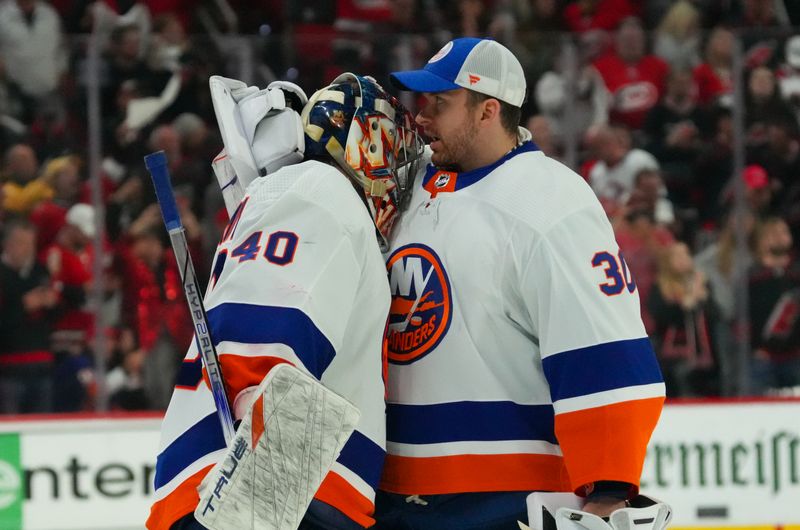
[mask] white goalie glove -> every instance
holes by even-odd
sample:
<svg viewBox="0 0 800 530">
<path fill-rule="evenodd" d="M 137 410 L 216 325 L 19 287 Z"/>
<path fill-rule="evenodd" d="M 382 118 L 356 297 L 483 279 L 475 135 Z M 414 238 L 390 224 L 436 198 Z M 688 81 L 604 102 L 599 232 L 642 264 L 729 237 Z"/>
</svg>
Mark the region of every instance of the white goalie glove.
<svg viewBox="0 0 800 530">
<path fill-rule="evenodd" d="M 308 99 L 303 90 L 295 84 L 284 81 L 275 81 L 265 89 L 247 85 L 241 81 L 213 75 L 209 81 L 213 106 L 225 148 L 215 159 L 212 166 L 222 191 L 228 213 L 232 215 L 244 195 L 244 190 L 255 178 L 273 173 L 282 167 L 302 161 L 305 146 L 303 129 L 299 114 Z"/>
<path fill-rule="evenodd" d="M 531 494 L 527 501 L 530 527 L 519 522 L 521 530 L 665 530 L 672 519 L 672 508 L 667 504 L 645 496 L 640 495 L 630 501 L 628 507 L 616 510 L 608 517 L 608 521 L 598 516 L 581 510 L 585 500 L 570 493 L 543 493 L 537 492 Z"/>
</svg>

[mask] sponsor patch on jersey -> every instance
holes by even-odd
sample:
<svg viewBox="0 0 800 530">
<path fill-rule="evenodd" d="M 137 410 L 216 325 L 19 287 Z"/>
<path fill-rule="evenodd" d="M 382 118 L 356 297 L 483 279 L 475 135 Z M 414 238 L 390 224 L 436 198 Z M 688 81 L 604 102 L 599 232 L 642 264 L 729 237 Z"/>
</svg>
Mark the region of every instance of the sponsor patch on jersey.
<svg viewBox="0 0 800 530">
<path fill-rule="evenodd" d="M 386 338 L 389 362 L 397 364 L 406 364 L 414 362 L 431 352 L 439 343 L 448 331 L 452 314 L 452 302 L 449 280 L 441 261 L 434 251 L 428 247 L 420 244 L 410 244 L 402 247 L 393 252 L 387 263 L 392 299 Z"/>
</svg>

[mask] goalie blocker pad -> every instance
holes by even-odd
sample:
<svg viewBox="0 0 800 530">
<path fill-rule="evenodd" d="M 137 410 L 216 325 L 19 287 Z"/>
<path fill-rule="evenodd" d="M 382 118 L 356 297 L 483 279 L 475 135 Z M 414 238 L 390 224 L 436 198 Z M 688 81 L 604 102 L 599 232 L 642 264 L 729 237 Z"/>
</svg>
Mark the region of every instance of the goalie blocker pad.
<svg viewBox="0 0 800 530">
<path fill-rule="evenodd" d="M 308 375 L 289 364 L 279 364 L 271 369 L 258 388 L 250 412 L 245 415 L 224 458 L 214 466 L 198 488 L 200 501 L 195 511 L 195 518 L 205 527 L 214 530 L 293 530 L 297 529 L 314 495 L 357 424 L 361 412 L 355 406 Z"/>
<path fill-rule="evenodd" d="M 529 526 L 519 523 L 521 530 L 665 530 L 672 519 L 672 508 L 667 504 L 643 495 L 639 495 L 630 501 L 628 507 L 614 510 L 607 521 L 599 516 L 582 511 L 585 500 L 571 493 L 550 493 L 534 492 L 527 499 Z"/>
</svg>

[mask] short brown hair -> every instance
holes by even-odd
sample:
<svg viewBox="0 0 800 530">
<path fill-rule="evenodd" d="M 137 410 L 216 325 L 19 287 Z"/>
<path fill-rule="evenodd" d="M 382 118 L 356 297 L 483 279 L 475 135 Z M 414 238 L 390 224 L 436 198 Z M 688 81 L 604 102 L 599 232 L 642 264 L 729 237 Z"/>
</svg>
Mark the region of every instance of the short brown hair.
<svg viewBox="0 0 800 530">
<path fill-rule="evenodd" d="M 496 99 L 500 104 L 500 118 L 504 129 L 516 138 L 521 117 L 521 108 L 512 105 L 506 102 L 485 94 L 471 90 L 467 90 L 468 96 L 468 105 L 472 107 L 491 98 Z"/>
</svg>

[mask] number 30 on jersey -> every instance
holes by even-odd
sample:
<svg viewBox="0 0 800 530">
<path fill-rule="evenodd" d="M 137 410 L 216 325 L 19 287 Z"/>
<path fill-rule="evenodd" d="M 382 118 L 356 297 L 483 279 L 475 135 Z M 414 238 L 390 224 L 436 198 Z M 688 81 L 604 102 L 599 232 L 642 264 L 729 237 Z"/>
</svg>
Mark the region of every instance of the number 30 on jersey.
<svg viewBox="0 0 800 530">
<path fill-rule="evenodd" d="M 593 267 L 604 267 L 604 271 L 607 281 L 598 285 L 600 290 L 608 296 L 615 296 L 622 293 L 626 288 L 629 293 L 633 293 L 637 287 L 629 271 L 621 251 L 615 256 L 606 250 L 595 254 L 591 262 Z"/>
</svg>

